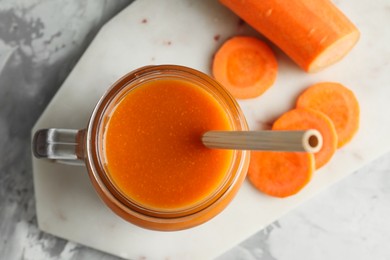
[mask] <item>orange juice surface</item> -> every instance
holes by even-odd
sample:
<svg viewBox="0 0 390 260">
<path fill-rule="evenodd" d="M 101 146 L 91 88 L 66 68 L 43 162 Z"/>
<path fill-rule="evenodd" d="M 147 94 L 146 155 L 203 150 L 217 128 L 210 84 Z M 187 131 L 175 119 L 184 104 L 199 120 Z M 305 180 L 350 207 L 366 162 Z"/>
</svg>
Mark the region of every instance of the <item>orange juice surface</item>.
<svg viewBox="0 0 390 260">
<path fill-rule="evenodd" d="M 161 79 L 145 83 L 126 94 L 114 109 L 107 124 L 105 138 L 106 167 L 112 180 L 120 191 L 136 202 L 144 206 L 157 209 L 178 209 L 191 206 L 212 194 L 215 189 L 224 180 L 233 159 L 233 152 L 229 150 L 208 149 L 201 142 L 201 135 L 208 130 L 232 130 L 232 126 L 224 109 L 213 96 L 195 84 L 176 79 Z"/>
</svg>

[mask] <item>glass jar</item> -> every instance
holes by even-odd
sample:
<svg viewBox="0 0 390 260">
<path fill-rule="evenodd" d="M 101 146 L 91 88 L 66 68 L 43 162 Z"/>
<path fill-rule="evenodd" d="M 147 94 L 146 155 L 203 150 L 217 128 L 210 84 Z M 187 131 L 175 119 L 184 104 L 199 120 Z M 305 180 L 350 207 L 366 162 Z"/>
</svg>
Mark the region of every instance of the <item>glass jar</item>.
<svg viewBox="0 0 390 260">
<path fill-rule="evenodd" d="M 160 210 L 137 203 L 121 191 L 111 179 L 105 164 L 104 138 L 109 116 L 123 97 L 143 84 L 152 81 L 160 79 L 174 79 L 188 82 L 208 92 L 223 108 L 230 121 L 231 126 L 233 131 L 247 131 L 248 127 L 244 116 L 239 106 L 233 97 L 216 81 L 202 72 L 186 67 L 174 65 L 145 66 L 129 73 L 113 84 L 96 105 L 86 128 L 81 130 L 57 129 L 41 129 L 35 134 L 33 142 L 33 150 L 36 157 L 50 159 L 64 163 L 82 162 L 87 168 L 90 179 L 96 191 L 107 206 L 115 213 L 124 219 L 143 228 L 166 231 L 172 231 L 190 228 L 206 222 L 222 211 L 230 202 L 237 192 L 246 176 L 249 163 L 249 151 L 241 150 L 235 150 L 229 168 L 221 184 L 208 196 L 194 205 L 184 208 L 168 210 Z"/>
</svg>

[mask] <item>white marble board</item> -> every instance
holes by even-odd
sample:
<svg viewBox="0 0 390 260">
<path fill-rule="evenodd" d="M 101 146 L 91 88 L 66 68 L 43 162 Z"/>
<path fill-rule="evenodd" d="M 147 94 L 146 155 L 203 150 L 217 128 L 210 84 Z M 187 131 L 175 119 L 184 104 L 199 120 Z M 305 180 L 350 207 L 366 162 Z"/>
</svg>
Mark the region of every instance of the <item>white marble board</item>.
<svg viewBox="0 0 390 260">
<path fill-rule="evenodd" d="M 336 153 L 331 162 L 317 172 L 309 185 L 297 195 L 286 199 L 271 198 L 258 192 L 246 182 L 233 202 L 226 210 L 209 222 L 193 229 L 176 232 L 159 232 L 142 229 L 126 222 L 115 215 L 102 203 L 93 189 L 84 168 L 57 164 L 33 158 L 34 179 L 39 227 L 46 232 L 119 256 L 132 259 L 209 259 L 217 256 L 277 219 L 283 214 L 384 153 L 390 150 L 390 117 L 386 115 L 390 109 L 390 29 L 390 5 L 388 0 L 360 0 L 352 1 L 340 0 L 335 3 L 345 12 L 361 31 L 361 38 L 358 44 L 344 60 L 320 73 L 308 74 L 301 70 L 273 45 L 280 66 L 277 80 L 274 86 L 261 97 L 249 100 L 239 101 L 252 129 L 267 128 L 269 122 L 292 107 L 296 96 L 310 84 L 320 81 L 338 81 L 353 89 L 359 99 L 361 107 L 361 127 L 353 141 Z M 101 95 L 114 81 L 127 72 L 143 65 L 167 63 L 185 65 L 209 73 L 212 55 L 224 40 L 234 35 L 259 35 L 242 23 L 234 14 L 214 0 L 138 0 L 104 26 L 71 73 L 36 124 L 33 130 L 50 127 L 73 128 L 80 129 L 85 127 L 93 107 Z"/>
</svg>

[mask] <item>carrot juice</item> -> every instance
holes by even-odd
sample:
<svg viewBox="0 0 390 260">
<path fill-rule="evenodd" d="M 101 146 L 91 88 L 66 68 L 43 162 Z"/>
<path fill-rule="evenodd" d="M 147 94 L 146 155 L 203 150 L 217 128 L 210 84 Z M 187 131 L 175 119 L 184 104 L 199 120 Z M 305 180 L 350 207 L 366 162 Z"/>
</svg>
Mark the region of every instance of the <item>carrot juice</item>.
<svg viewBox="0 0 390 260">
<path fill-rule="evenodd" d="M 176 79 L 161 79 L 145 83 L 126 95 L 116 106 L 110 116 L 106 129 L 105 144 L 107 169 L 113 182 L 128 198 L 145 207 L 162 210 L 168 210 L 185 208 L 196 204 L 208 197 L 218 188 L 225 179 L 233 158 L 233 152 L 229 150 L 208 149 L 202 144 L 201 139 L 203 133 L 209 130 L 232 130 L 232 125 L 224 109 L 211 94 L 191 83 Z"/>
<path fill-rule="evenodd" d="M 167 231 L 186 229 L 204 223 L 218 214 L 231 202 L 245 178 L 249 162 L 249 151 L 212 149 L 203 146 L 202 137 L 205 132 L 214 130 L 237 131 L 249 130 L 245 118 L 234 98 L 215 80 L 197 70 L 175 65 L 160 65 L 143 67 L 127 74 L 116 82 L 99 101 L 91 117 L 85 137 L 86 164 L 90 178 L 96 190 L 107 206 L 124 219 L 139 226 L 149 229 Z"/>
</svg>

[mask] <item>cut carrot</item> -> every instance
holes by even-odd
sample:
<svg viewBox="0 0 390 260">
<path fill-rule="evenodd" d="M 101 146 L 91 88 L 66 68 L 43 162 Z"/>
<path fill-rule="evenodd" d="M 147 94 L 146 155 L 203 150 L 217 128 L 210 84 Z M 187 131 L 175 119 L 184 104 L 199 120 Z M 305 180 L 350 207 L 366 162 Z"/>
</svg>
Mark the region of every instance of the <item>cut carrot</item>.
<svg viewBox="0 0 390 260">
<path fill-rule="evenodd" d="M 228 89 L 233 96 L 240 99 L 254 98 L 265 92 L 275 82 L 277 73 L 277 61 L 271 49 L 262 41 L 256 38 L 247 36 L 236 36 L 226 41 L 215 54 L 213 61 L 212 72 L 215 79 L 221 83 L 224 87 Z"/>
<path fill-rule="evenodd" d="M 240 0 L 220 0 L 220 2 L 229 8 L 255 29 L 261 33 L 278 46 L 293 60 L 306 71 L 311 72 L 318 71 L 342 59 L 353 47 L 357 42 L 360 36 L 358 29 L 352 23 L 330 0 L 297 0 L 291 1 L 269 0 L 248 0 L 244 1 Z"/>
<path fill-rule="evenodd" d="M 303 188 L 310 180 L 314 171 L 314 159 L 313 154 L 307 153 L 285 152 L 267 152 L 257 151 L 255 152 L 251 152 L 251 156 L 250 165 L 248 171 L 248 178 L 255 187 L 266 194 L 277 197 L 287 197 L 295 194 Z"/>
<path fill-rule="evenodd" d="M 359 127 L 360 108 L 357 100 L 353 92 L 341 84 L 333 82 L 322 82 L 314 85 L 305 90 L 298 98 L 297 103 L 297 108 L 310 108 L 321 111 L 329 117 L 333 121 L 338 137 L 338 148 L 340 148 L 351 140 L 356 133 Z"/>
<path fill-rule="evenodd" d="M 285 113 L 274 122 L 272 130 L 299 130 L 314 129 L 318 130 L 321 134 L 323 139 L 323 143 L 322 147 L 319 152 L 314 154 L 315 158 L 315 164 L 317 169 L 318 169 L 327 163 L 331 158 L 334 154 L 337 148 L 337 134 L 333 123 L 326 115 L 321 112 L 312 109 L 306 108 L 298 108 L 289 111 Z"/>
</svg>

